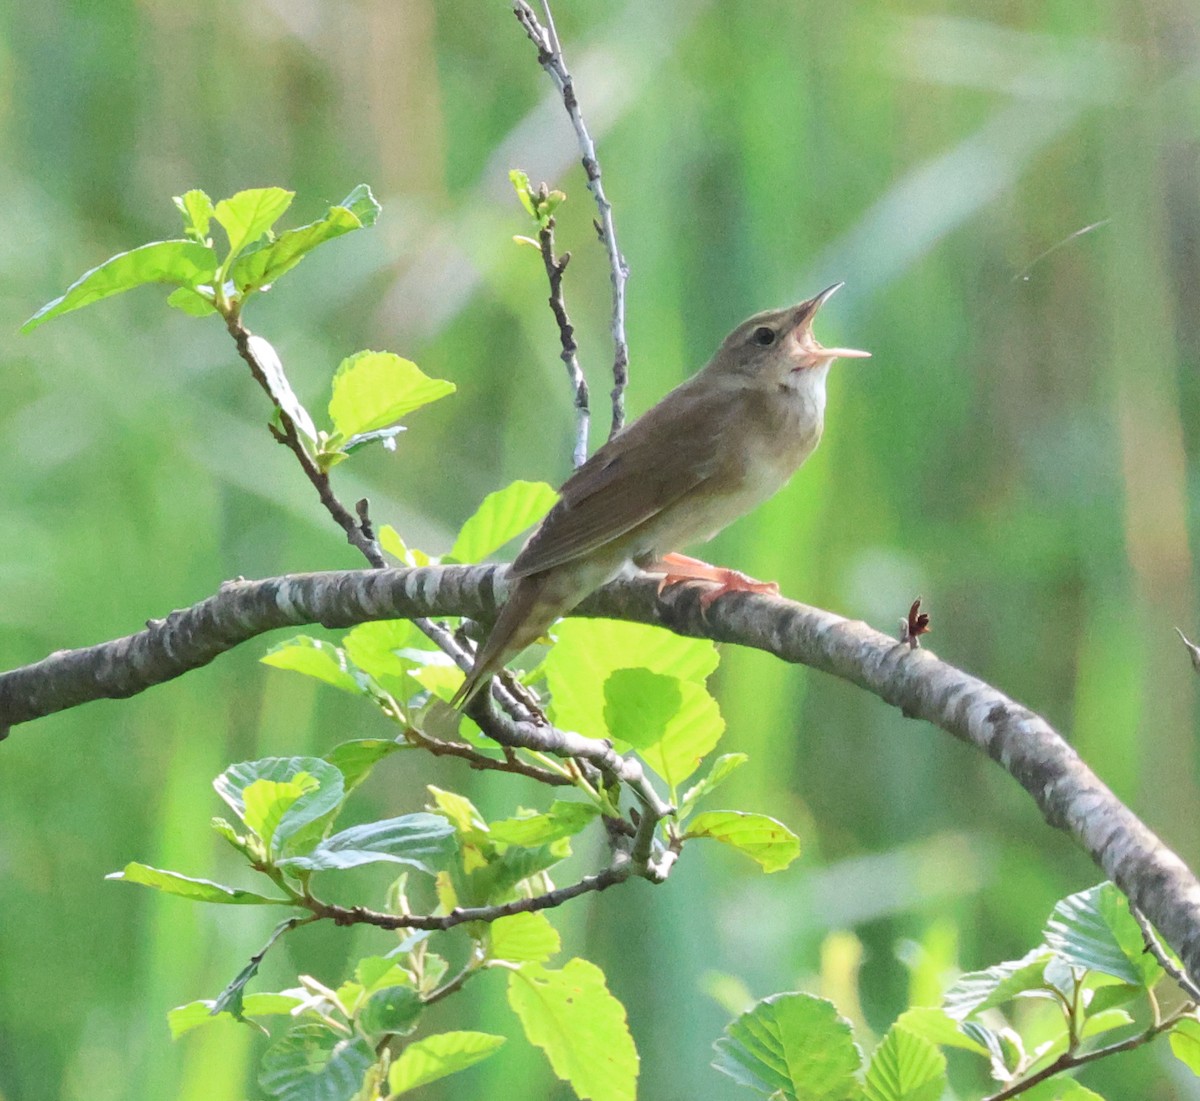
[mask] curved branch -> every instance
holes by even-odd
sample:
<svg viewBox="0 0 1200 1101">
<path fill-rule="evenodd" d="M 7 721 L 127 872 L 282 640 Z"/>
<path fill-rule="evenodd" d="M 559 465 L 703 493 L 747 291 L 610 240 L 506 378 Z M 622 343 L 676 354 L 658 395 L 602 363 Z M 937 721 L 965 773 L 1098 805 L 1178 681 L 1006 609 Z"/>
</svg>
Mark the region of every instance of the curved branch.
<svg viewBox="0 0 1200 1101">
<path fill-rule="evenodd" d="M 1025 788 L 1050 824 L 1068 832 L 1159 930 L 1193 976 L 1200 975 L 1200 885 L 1182 861 L 1108 789 L 1046 720 L 982 681 L 946 663 L 926 649 L 912 649 L 862 623 L 777 597 L 743 594 L 724 597 L 702 613 L 695 586 L 674 586 L 659 598 L 656 577 L 639 577 L 615 581 L 588 598 L 575 613 L 659 624 L 681 634 L 750 646 L 849 680 L 913 717 L 924 719 L 984 751 Z M 449 566 L 424 568 L 331 572 L 227 583 L 215 595 L 123 639 L 80 650 L 59 652 L 29 666 L 0 675 L 0 729 L 96 699 L 128 697 L 207 663 L 238 644 L 272 629 L 317 624 L 343 629 L 371 619 L 448 615 L 489 616 L 505 593 L 501 566 Z"/>
</svg>

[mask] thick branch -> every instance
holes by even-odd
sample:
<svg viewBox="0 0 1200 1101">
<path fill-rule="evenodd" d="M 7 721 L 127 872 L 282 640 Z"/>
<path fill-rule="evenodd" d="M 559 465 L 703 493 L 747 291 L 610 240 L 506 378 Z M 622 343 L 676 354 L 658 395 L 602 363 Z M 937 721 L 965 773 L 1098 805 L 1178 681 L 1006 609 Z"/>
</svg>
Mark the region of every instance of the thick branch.
<svg viewBox="0 0 1200 1101">
<path fill-rule="evenodd" d="M 913 717 L 925 719 L 987 753 L 1028 791 L 1049 823 L 1068 832 L 1151 921 L 1180 956 L 1191 976 L 1200 975 L 1200 885 L 1188 869 L 1097 777 L 1044 719 L 985 683 L 939 660 L 931 651 L 911 648 L 861 623 L 780 598 L 743 594 L 724 597 L 702 615 L 696 587 L 680 585 L 657 597 L 657 578 L 618 580 L 588 598 L 576 613 L 661 624 L 681 634 L 756 647 L 789 662 L 806 664 L 854 683 Z M 455 566 L 323 573 L 225 584 L 219 593 L 132 636 L 82 650 L 58 652 L 38 663 L 0 675 L 0 729 L 96 699 L 126 697 L 210 662 L 221 653 L 268 630 L 316 624 L 342 629 L 370 619 L 447 615 L 490 616 L 505 593 L 499 566 Z"/>
</svg>

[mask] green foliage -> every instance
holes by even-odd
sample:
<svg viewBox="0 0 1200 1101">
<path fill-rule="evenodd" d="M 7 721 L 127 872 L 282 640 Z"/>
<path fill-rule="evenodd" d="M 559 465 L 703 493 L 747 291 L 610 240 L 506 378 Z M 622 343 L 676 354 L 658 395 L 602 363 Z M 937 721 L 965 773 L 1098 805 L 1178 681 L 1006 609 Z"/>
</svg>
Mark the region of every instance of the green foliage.
<svg viewBox="0 0 1200 1101">
<path fill-rule="evenodd" d="M 472 1066 L 493 1054 L 505 1043 L 505 1038 L 485 1033 L 466 1031 L 458 1031 L 433 1035 L 406 1046 L 389 1070 L 388 1087 L 394 1097 Z"/>
<path fill-rule="evenodd" d="M 517 481 L 502 489 L 488 494 L 477 509 L 461 528 L 450 552 L 450 557 L 459 562 L 475 562 L 483 560 L 543 518 L 557 499 L 557 492 L 548 484 L 540 482 Z"/>
<path fill-rule="evenodd" d="M 527 174 L 519 169 L 510 170 L 509 177 L 520 202 L 539 230 L 547 228 L 556 210 L 567 197 L 562 191 L 549 189 L 543 184 L 540 188 L 534 189 Z"/>
<path fill-rule="evenodd" d="M 1197 1007 L 1188 1003 L 1171 1014 L 1163 1013 L 1158 989 L 1165 972 L 1152 956 L 1122 894 L 1106 882 L 1063 900 L 1056 906 L 1045 927 L 1046 942 L 1019 959 L 962 975 L 945 991 L 942 1007 L 912 1007 L 902 1014 L 875 1049 L 860 1082 L 849 1023 L 838 1019 L 833 1004 L 808 994 L 781 994 L 762 1000 L 728 1026 L 725 1036 L 716 1043 L 715 1067 L 762 1094 L 789 1099 L 843 1098 L 867 1101 L 938 1101 L 947 1089 L 946 1060 L 940 1048 L 958 1049 L 982 1058 L 999 1089 L 1034 1099 L 1084 1101 L 1098 1095 L 1057 1074 L 1046 1077 L 1047 1068 L 1064 1072 L 1168 1034 L 1174 1055 L 1200 1076 L 1200 1020 Z M 1026 1018 L 1029 1036 L 999 1011 L 1030 1000 L 1055 1010 Z M 1123 1007 L 1136 1001 L 1142 1003 L 1143 1024 Z M 807 1057 L 814 1047 L 821 1057 Z"/>
</svg>

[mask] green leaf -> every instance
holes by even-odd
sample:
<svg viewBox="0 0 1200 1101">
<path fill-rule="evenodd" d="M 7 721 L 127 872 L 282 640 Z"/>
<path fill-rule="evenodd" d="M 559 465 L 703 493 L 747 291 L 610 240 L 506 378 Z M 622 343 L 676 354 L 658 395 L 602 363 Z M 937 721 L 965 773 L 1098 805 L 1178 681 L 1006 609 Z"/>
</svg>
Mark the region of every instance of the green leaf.
<svg viewBox="0 0 1200 1101">
<path fill-rule="evenodd" d="M 277 220 L 290 206 L 295 193 L 276 187 L 256 189 L 247 189 L 217 203 L 212 216 L 225 230 L 230 242 L 230 256 L 237 256 L 244 249 L 268 232 Z"/>
<path fill-rule="evenodd" d="M 690 815 L 698 802 L 717 788 L 725 779 L 749 760 L 748 755 L 741 752 L 723 755 L 715 759 L 707 775 L 688 789 L 681 799 L 677 816 L 680 821 L 685 821 Z"/>
<path fill-rule="evenodd" d="M 780 822 L 765 815 L 734 811 L 703 812 L 690 820 L 685 838 L 708 837 L 743 851 L 762 866 L 767 873 L 783 870 L 800 855 L 800 843 L 796 835 Z"/>
<path fill-rule="evenodd" d="M 673 792 L 692 775 L 716 745 L 724 731 L 724 722 L 717 703 L 704 685 L 640 668 L 616 670 L 605 683 L 605 725 L 613 739 L 633 746 L 645 762 L 667 782 Z"/>
<path fill-rule="evenodd" d="M 45 305 L 23 324 L 21 331 L 27 333 L 53 318 L 111 296 L 145 284 L 162 283 L 191 287 L 212 279 L 217 267 L 216 255 L 211 248 L 189 240 L 169 240 L 150 243 L 114 256 L 87 272 L 72 284 L 64 294 Z"/>
<path fill-rule="evenodd" d="M 362 1087 L 365 1074 L 375 1062 L 374 1052 L 366 1040 L 359 1036 L 344 1037 L 321 1023 L 303 1023 L 281 1036 L 263 1055 L 259 1083 L 268 1094 L 284 1101 L 351 1101 Z"/>
<path fill-rule="evenodd" d="M 502 853 L 491 856 L 486 865 L 472 871 L 463 884 L 468 905 L 486 905 L 508 900 L 516 886 L 523 881 L 560 863 L 569 853 L 569 848 L 562 848 L 565 842 L 531 849 L 512 847 Z"/>
<path fill-rule="evenodd" d="M 173 197 L 173 202 L 183 217 L 185 236 L 205 245 L 209 232 L 210 224 L 214 208 L 211 198 L 203 190 L 193 189 L 180 196 Z"/>
<path fill-rule="evenodd" d="M 895 1027 L 904 1029 L 941 1047 L 952 1047 L 972 1052 L 985 1057 L 989 1056 L 989 1049 L 977 1040 L 961 1031 L 958 1024 L 945 1010 L 935 1007 L 912 1007 L 901 1014 L 895 1023 Z"/>
<path fill-rule="evenodd" d="M 170 1010 L 166 1016 L 173 1040 L 193 1030 L 232 1016 L 226 1012 L 215 1011 L 216 1000 L 198 1000 Z M 242 1010 L 244 1017 L 290 1014 L 296 1007 L 303 1004 L 303 1000 L 295 995 L 280 993 L 252 993 L 244 996 Z"/>
<path fill-rule="evenodd" d="M 1123 1009 L 1115 1008 L 1087 1014 L 1080 1031 L 1080 1036 L 1086 1039 L 1133 1024 L 1134 1019 L 1130 1013 Z"/>
<path fill-rule="evenodd" d="M 326 761 L 311 757 L 271 758 L 232 765 L 214 781 L 214 787 L 223 800 L 245 821 L 246 809 L 245 790 L 258 780 L 282 782 L 292 781 L 299 773 L 306 773 L 316 779 L 318 787 L 307 791 L 293 802 L 273 831 L 272 855 L 280 854 L 289 855 L 303 853 L 317 841 L 344 801 L 344 782 L 341 773 Z"/>
<path fill-rule="evenodd" d="M 1169 1033 L 1170 1046 L 1173 1054 L 1191 1070 L 1194 1075 L 1200 1076 L 1200 1022 L 1193 1018 L 1186 1018 L 1179 1021 Z"/>
<path fill-rule="evenodd" d="M 420 812 L 352 827 L 336 834 L 319 843 L 310 853 L 278 861 L 279 866 L 311 870 L 346 869 L 369 863 L 385 861 L 407 865 L 433 874 L 458 851 L 454 827 L 443 816 Z"/>
<path fill-rule="evenodd" d="M 594 804 L 575 801 L 555 800 L 546 813 L 532 813 L 491 823 L 488 828 L 493 842 L 529 847 L 544 845 L 559 839 L 577 834 L 598 816 L 599 810 Z"/>
<path fill-rule="evenodd" d="M 778 1095 L 790 1101 L 844 1101 L 862 1096 L 856 1077 L 862 1062 L 861 1052 L 853 1040 L 850 1023 L 838 1015 L 835 1007 L 828 1001 L 804 993 L 785 993 L 766 998 L 731 1023 L 714 1045 L 717 1055 L 712 1065 L 740 1083 L 768 1096 Z"/>
<path fill-rule="evenodd" d="M 242 293 L 270 285 L 296 265 L 310 252 L 322 244 L 354 230 L 374 224 L 381 209 L 367 185 L 359 185 L 340 203 L 330 208 L 322 219 L 282 233 L 273 241 L 254 251 L 244 254 L 231 269 L 230 279 Z"/>
<path fill-rule="evenodd" d="M 476 511 L 463 525 L 450 552 L 450 556 L 461 562 L 477 562 L 483 560 L 543 518 L 557 500 L 558 494 L 551 486 L 542 482 L 516 481 L 503 489 L 487 495 Z"/>
<path fill-rule="evenodd" d="M 412 362 L 392 353 L 362 351 L 342 361 L 333 378 L 329 415 L 336 431 L 345 438 L 388 426 L 412 411 L 454 392 L 456 388 L 452 382 L 428 377 Z"/>
<path fill-rule="evenodd" d="M 187 287 L 179 287 L 166 298 L 168 305 L 192 316 L 203 317 L 217 312 L 212 299 L 207 293 L 202 293 L 193 288 Z"/>
<path fill-rule="evenodd" d="M 1052 957 L 1050 949 L 1043 945 L 1032 950 L 1019 960 L 1003 962 L 981 971 L 964 973 L 946 991 L 943 1008 L 950 1017 L 961 1021 L 971 1014 L 1000 1005 L 1027 991 L 1046 988 L 1047 984 L 1044 978 L 1045 967 Z"/>
<path fill-rule="evenodd" d="M 328 642 L 300 634 L 271 648 L 260 660 L 264 664 L 278 668 L 298 672 L 355 695 L 369 695 L 368 681 L 361 677 L 344 650 Z"/>
<path fill-rule="evenodd" d="M 224 886 L 207 880 L 184 876 L 179 873 L 157 869 L 143 864 L 130 862 L 123 870 L 109 874 L 105 878 L 111 880 L 119 880 L 151 887 L 164 892 L 197 901 L 227 904 L 250 905 L 293 905 L 292 900 L 285 898 L 272 898 L 243 890 Z"/>
<path fill-rule="evenodd" d="M 515 962 L 544 962 L 561 951 L 561 939 L 544 913 L 528 912 L 500 918 L 488 925 L 488 959 Z"/>
<path fill-rule="evenodd" d="M 509 172 L 509 177 L 519 200 L 530 217 L 536 221 L 538 217 L 538 213 L 533 196 L 529 177 L 523 170 L 514 169 Z"/>
<path fill-rule="evenodd" d="M 262 962 L 270 948 L 281 936 L 297 927 L 304 919 L 297 917 L 283 921 L 276 926 L 263 948 L 256 953 L 214 1001 L 212 1013 L 217 1014 L 228 1011 L 237 1021 L 246 1021 L 244 1007 L 245 987 L 257 974 Z"/>
<path fill-rule="evenodd" d="M 462 837 L 473 840 L 486 834 L 488 827 L 479 811 L 466 796 L 439 788 L 433 785 L 428 785 L 427 789 L 432 797 L 436 811 L 449 820 Z"/>
<path fill-rule="evenodd" d="M 275 851 L 273 843 L 278 828 L 284 816 L 302 797 L 319 789 L 319 783 L 316 778 L 301 771 L 287 781 L 260 779 L 253 782 L 243 790 L 244 820 L 247 827 L 260 838 L 267 854 Z"/>
<path fill-rule="evenodd" d="M 873 1054 L 865 1081 L 865 1101 L 939 1101 L 947 1085 L 945 1056 L 929 1041 L 909 1031 L 893 1025 Z"/>
<path fill-rule="evenodd" d="M 556 1075 L 570 1084 L 579 1098 L 594 1101 L 635 1101 L 638 1058 L 623 1006 L 608 991 L 602 971 L 591 962 L 577 958 L 569 961 L 563 969 L 554 972 L 532 961 L 509 973 L 508 1002 L 520 1020 L 527 1039 L 545 1052 Z"/>
<path fill-rule="evenodd" d="M 384 1034 L 406 1035 L 414 1029 L 424 1009 L 424 1004 L 419 993 L 410 986 L 397 985 L 378 990 L 369 997 L 358 1018 L 361 1028 L 376 1041 Z"/>
<path fill-rule="evenodd" d="M 557 642 L 550 650 L 543 667 L 552 695 L 552 714 L 557 726 L 596 736 L 605 734 L 605 684 L 615 670 L 642 667 L 649 671 L 701 683 L 714 671 L 719 661 L 715 645 L 709 640 L 688 639 L 658 627 L 612 620 L 579 618 L 563 620 L 553 629 Z"/>
<path fill-rule="evenodd" d="M 405 565 L 411 567 L 422 567 L 430 565 L 435 560 L 421 550 L 414 548 L 409 548 L 396 530 L 390 525 L 385 524 L 380 528 L 378 533 L 380 545 L 383 550 Z"/>
<path fill-rule="evenodd" d="M 405 748 L 404 744 L 390 739 L 360 739 L 341 743 L 324 755 L 324 759 L 340 771 L 344 779 L 344 789 L 347 794 L 364 781 L 376 764 L 386 757 Z"/>
<path fill-rule="evenodd" d="M 392 1095 L 399 1095 L 465 1069 L 489 1057 L 505 1043 L 505 1037 L 471 1031 L 457 1031 L 434 1035 L 407 1045 L 393 1063 L 389 1072 L 388 1083 Z"/>
<path fill-rule="evenodd" d="M 1021 1101 L 1106 1101 L 1102 1096 L 1072 1080 L 1060 1076 L 1056 1076 L 1039 1083 L 1020 1094 Z"/>
<path fill-rule="evenodd" d="M 1124 895 L 1112 883 L 1105 883 L 1061 899 L 1050 916 L 1045 931 L 1046 942 L 1068 964 L 1111 975 L 1127 983 L 1150 986 L 1162 976 L 1162 969 L 1146 951 L 1144 941 Z"/>
</svg>

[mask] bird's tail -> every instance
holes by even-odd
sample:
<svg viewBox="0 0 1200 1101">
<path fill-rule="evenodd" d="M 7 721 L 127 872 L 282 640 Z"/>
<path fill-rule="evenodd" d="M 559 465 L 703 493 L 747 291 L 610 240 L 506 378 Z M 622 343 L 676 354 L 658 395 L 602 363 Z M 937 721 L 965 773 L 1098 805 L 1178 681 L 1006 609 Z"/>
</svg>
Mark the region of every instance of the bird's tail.
<svg viewBox="0 0 1200 1101">
<path fill-rule="evenodd" d="M 489 683 L 491 677 L 502 669 L 508 660 L 543 635 L 552 623 L 565 610 L 559 601 L 543 599 L 549 574 L 539 574 L 521 578 L 515 582 L 491 632 L 477 651 L 473 667 L 451 701 L 451 706 L 460 711 Z"/>
</svg>

